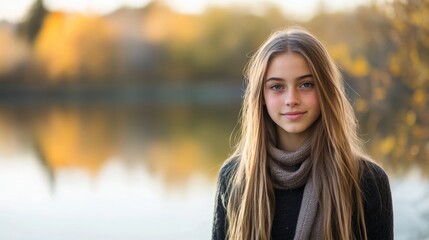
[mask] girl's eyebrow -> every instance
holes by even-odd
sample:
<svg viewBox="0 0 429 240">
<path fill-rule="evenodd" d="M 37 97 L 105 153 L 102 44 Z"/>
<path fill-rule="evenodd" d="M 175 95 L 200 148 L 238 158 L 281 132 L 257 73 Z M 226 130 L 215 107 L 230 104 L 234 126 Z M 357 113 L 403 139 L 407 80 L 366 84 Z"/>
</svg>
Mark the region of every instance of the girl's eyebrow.
<svg viewBox="0 0 429 240">
<path fill-rule="evenodd" d="M 300 80 L 312 77 L 314 76 L 311 74 L 307 74 L 296 78 L 296 80 Z"/>
<path fill-rule="evenodd" d="M 312 77 L 314 76 L 311 74 L 307 74 L 300 76 L 294 79 L 298 81 L 301 80 Z M 266 78 L 265 82 L 272 81 L 284 81 L 284 79 L 279 77 L 271 77 L 267 79 Z"/>
</svg>

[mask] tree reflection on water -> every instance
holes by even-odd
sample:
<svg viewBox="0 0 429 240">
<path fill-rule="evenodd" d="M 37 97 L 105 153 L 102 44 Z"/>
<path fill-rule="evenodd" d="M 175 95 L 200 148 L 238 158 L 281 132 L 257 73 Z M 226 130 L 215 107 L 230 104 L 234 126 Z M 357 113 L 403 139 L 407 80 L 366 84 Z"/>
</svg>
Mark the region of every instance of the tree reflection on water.
<svg viewBox="0 0 429 240">
<path fill-rule="evenodd" d="M 167 107 L 154 106 L 132 107 L 92 106 L 86 107 L 72 106 L 66 107 L 52 106 L 33 108 L 11 106 L 2 108 L 0 112 L 2 119 L 0 125 L 3 135 L 11 135 L 3 146 L 4 150 L 10 149 L 9 144 L 16 144 L 16 153 L 30 147 L 35 154 L 49 176 L 62 169 L 77 169 L 82 170 L 95 177 L 107 163 L 109 159 L 115 156 L 120 156 L 125 165 L 131 167 L 135 164 L 142 164 L 153 174 L 165 179 L 167 184 L 172 183 L 184 182 L 195 173 L 206 175 L 211 179 L 216 178 L 218 166 L 227 156 L 230 150 L 230 136 L 236 121 L 238 110 L 237 106 L 227 108 L 211 107 L 197 108 L 182 106 Z"/>
</svg>

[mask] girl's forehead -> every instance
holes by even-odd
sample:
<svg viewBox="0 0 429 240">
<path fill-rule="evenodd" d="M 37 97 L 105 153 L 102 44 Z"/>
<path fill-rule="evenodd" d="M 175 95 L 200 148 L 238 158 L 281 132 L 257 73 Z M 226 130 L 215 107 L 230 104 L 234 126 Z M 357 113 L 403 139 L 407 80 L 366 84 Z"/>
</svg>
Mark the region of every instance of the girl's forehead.
<svg viewBox="0 0 429 240">
<path fill-rule="evenodd" d="M 300 70 L 304 70 L 302 69 L 308 70 L 309 68 L 307 61 L 301 54 L 293 52 L 284 52 L 280 54 L 278 54 L 272 58 L 268 65 L 267 71 L 274 70 L 279 71 L 286 70 L 293 71 Z"/>
</svg>

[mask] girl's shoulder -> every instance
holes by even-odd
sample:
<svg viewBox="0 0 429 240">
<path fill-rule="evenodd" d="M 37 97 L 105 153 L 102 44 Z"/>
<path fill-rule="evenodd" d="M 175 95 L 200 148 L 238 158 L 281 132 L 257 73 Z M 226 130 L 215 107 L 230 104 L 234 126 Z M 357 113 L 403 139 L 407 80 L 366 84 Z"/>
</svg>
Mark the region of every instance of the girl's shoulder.
<svg viewBox="0 0 429 240">
<path fill-rule="evenodd" d="M 217 193 L 216 193 L 219 199 L 218 207 L 222 206 L 224 210 L 225 209 L 227 208 L 229 196 L 229 186 L 231 182 L 232 177 L 236 171 L 238 165 L 239 159 L 238 157 L 234 157 L 227 160 L 226 160 L 220 169 L 218 177 L 217 189 Z"/>
<path fill-rule="evenodd" d="M 228 159 L 223 163 L 223 164 L 221 168 L 220 167 L 219 175 L 218 180 L 219 178 L 219 183 L 226 186 L 229 181 L 230 183 L 231 178 L 235 172 L 237 168 L 239 161 L 239 157 L 233 157 Z"/>
<path fill-rule="evenodd" d="M 375 163 L 371 161 L 367 160 L 363 160 L 362 163 L 361 186 L 361 190 L 364 197 L 364 201 L 367 206 L 376 208 L 380 206 L 385 206 L 391 204 L 391 192 L 389 180 L 388 176 L 382 167 Z"/>
<path fill-rule="evenodd" d="M 362 159 L 362 166 L 361 170 L 362 170 L 361 178 L 362 184 L 369 183 L 373 183 L 378 185 L 381 184 L 389 184 L 389 180 L 387 175 L 383 168 L 374 162 L 373 161 L 364 159 L 363 161 Z"/>
<path fill-rule="evenodd" d="M 367 233 L 368 235 L 368 239 L 393 239 L 393 209 L 392 198 L 388 176 L 382 167 L 371 161 L 365 160 L 362 161 L 361 188 L 363 198 L 364 212 Z"/>
</svg>

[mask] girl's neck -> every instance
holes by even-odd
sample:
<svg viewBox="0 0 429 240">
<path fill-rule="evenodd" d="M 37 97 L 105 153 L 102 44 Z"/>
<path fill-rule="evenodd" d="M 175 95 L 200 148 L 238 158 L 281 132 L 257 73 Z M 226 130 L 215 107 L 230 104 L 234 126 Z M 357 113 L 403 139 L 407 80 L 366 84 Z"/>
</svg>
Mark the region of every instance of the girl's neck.
<svg viewBox="0 0 429 240">
<path fill-rule="evenodd" d="M 298 150 L 305 142 L 307 140 L 308 134 L 309 133 L 305 132 L 297 134 L 291 134 L 287 133 L 282 129 L 278 127 L 277 131 L 278 135 L 278 148 L 288 152 L 294 152 Z"/>
</svg>

